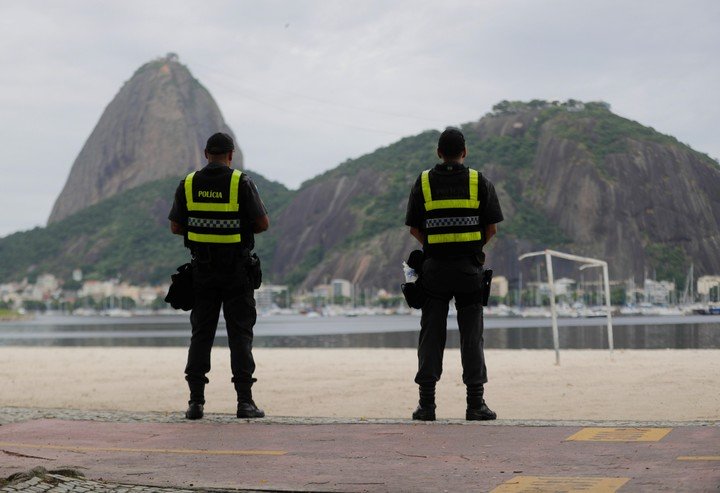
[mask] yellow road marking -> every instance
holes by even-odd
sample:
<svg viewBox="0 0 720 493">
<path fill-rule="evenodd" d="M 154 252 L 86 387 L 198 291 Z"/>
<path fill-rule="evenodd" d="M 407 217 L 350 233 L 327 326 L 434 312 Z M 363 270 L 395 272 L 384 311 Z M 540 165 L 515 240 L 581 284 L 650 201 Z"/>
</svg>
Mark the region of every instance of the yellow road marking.
<svg viewBox="0 0 720 493">
<path fill-rule="evenodd" d="M 614 493 L 627 482 L 630 478 L 583 477 L 548 477 L 516 476 L 492 490 L 491 493 L 533 493 L 542 492 L 565 493 Z"/>
<path fill-rule="evenodd" d="M 73 446 L 34 444 L 10 442 L 0 442 L 0 446 L 41 449 L 58 450 L 82 452 L 123 452 L 146 453 L 173 454 L 202 455 L 217 455 L 248 456 L 257 455 L 278 456 L 287 454 L 287 451 L 271 450 L 214 450 L 192 449 L 163 449 L 141 448 L 105 447 Z"/>
<path fill-rule="evenodd" d="M 690 461 L 720 461 L 720 456 L 681 456 L 677 458 L 677 460 Z"/>
<path fill-rule="evenodd" d="M 598 441 L 621 442 L 654 442 L 659 441 L 667 435 L 673 428 L 584 428 L 566 439 L 566 441 Z"/>
</svg>

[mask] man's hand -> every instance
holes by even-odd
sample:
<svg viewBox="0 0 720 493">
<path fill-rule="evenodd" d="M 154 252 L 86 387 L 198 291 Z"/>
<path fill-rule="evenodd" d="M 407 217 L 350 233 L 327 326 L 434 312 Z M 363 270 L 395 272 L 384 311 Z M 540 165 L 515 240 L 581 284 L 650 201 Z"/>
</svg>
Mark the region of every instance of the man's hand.
<svg viewBox="0 0 720 493">
<path fill-rule="evenodd" d="M 268 215 L 264 215 L 256 219 L 253 225 L 253 233 L 261 233 L 269 229 L 270 224 Z"/>
<path fill-rule="evenodd" d="M 422 245 L 424 245 L 424 241 L 425 239 L 424 235 L 418 228 L 412 227 L 410 229 L 410 234 L 417 239 L 418 242 Z"/>
<path fill-rule="evenodd" d="M 180 224 L 176 222 L 172 221 L 170 221 L 170 228 L 172 233 L 178 235 L 184 235 L 185 231 L 185 228 Z"/>
<path fill-rule="evenodd" d="M 486 226 L 485 231 L 485 244 L 487 244 L 493 236 L 495 236 L 497 232 L 497 225 L 495 224 L 491 224 Z"/>
</svg>

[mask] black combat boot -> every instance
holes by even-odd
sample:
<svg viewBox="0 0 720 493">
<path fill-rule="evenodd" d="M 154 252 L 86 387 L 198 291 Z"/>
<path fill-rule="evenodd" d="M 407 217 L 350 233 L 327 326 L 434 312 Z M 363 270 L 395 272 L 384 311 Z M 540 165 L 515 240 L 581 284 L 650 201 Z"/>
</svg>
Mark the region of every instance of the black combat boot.
<svg viewBox="0 0 720 493">
<path fill-rule="evenodd" d="M 266 416 L 263 410 L 257 407 L 252 398 L 251 386 L 246 386 L 236 385 L 238 400 L 236 418 L 262 418 Z"/>
<path fill-rule="evenodd" d="M 186 419 L 193 420 L 201 419 L 203 416 L 203 412 L 204 404 L 190 400 L 188 403 L 188 407 L 185 414 Z"/>
<path fill-rule="evenodd" d="M 484 389 L 482 385 L 477 386 L 467 386 L 467 401 L 466 420 L 495 420 L 497 417 L 496 413 L 489 409 L 484 400 Z"/>
<path fill-rule="evenodd" d="M 265 417 L 265 413 L 262 409 L 258 408 L 252 399 L 248 401 L 244 401 L 238 402 L 237 409 L 237 418 L 261 418 Z"/>
<path fill-rule="evenodd" d="M 189 383 L 190 391 L 190 399 L 188 403 L 188 407 L 185 414 L 186 419 L 195 420 L 203 418 L 203 410 L 205 401 L 204 396 L 204 384 Z"/>
<path fill-rule="evenodd" d="M 435 421 L 436 419 L 435 411 L 436 407 L 435 402 L 435 386 L 420 386 L 419 393 L 420 397 L 418 406 L 412 414 L 412 420 L 429 421 Z"/>
</svg>

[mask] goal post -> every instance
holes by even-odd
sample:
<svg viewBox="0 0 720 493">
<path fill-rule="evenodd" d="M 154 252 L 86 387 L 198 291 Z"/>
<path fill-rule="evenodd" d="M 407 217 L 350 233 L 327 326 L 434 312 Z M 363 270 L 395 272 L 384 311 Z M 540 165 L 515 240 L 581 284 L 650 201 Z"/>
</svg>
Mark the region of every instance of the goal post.
<svg viewBox="0 0 720 493">
<path fill-rule="evenodd" d="M 545 255 L 548 283 L 550 291 L 550 299 L 553 341 L 556 358 L 556 364 L 560 365 L 559 342 L 559 336 L 557 320 L 557 309 L 555 301 L 555 290 L 552 258 L 555 257 L 577 262 L 582 263 L 580 270 L 595 267 L 601 267 L 603 272 L 603 278 L 607 324 L 607 333 L 609 349 L 612 356 L 614 347 L 612 322 L 611 303 L 609 283 L 609 274 L 607 262 L 602 260 L 570 254 L 549 249 L 541 251 L 527 253 L 518 257 L 519 261 L 532 257 Z"/>
</svg>

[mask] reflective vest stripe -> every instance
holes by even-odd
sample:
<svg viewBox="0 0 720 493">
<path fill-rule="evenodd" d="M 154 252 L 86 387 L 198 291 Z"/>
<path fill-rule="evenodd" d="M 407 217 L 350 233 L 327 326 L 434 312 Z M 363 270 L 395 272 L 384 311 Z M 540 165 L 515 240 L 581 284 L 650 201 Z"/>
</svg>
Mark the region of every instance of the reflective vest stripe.
<svg viewBox="0 0 720 493">
<path fill-rule="evenodd" d="M 479 174 L 476 170 L 470 169 L 469 172 L 469 192 L 470 200 L 477 203 L 479 208 L 478 194 Z"/>
<path fill-rule="evenodd" d="M 425 210 L 428 211 L 439 209 L 451 209 L 455 208 L 470 209 L 474 209 L 479 208 L 480 204 L 478 198 L 479 173 L 475 170 L 469 169 L 469 199 L 458 199 L 432 200 L 432 196 L 429 177 L 429 170 L 422 171 L 421 180 L 422 189 L 425 202 Z"/>
<path fill-rule="evenodd" d="M 241 243 L 241 235 L 239 234 L 226 235 L 212 234 L 205 234 L 190 232 L 188 232 L 188 240 L 197 242 L 206 243 Z"/>
<path fill-rule="evenodd" d="M 478 200 L 461 200 L 439 200 L 425 203 L 425 207 L 426 211 L 434 210 L 439 209 L 455 209 L 453 208 L 471 209 L 478 208 L 480 204 Z"/>
<path fill-rule="evenodd" d="M 479 241 L 482 240 L 482 233 L 478 231 L 478 232 L 455 233 L 437 234 L 427 234 L 427 242 L 430 244 L 442 243 L 461 242 Z"/>
<path fill-rule="evenodd" d="M 193 196 L 192 183 L 195 172 L 189 173 L 185 179 L 185 193 L 188 211 L 234 212 L 239 211 L 238 194 L 239 196 L 239 184 L 242 172 L 238 170 L 233 170 L 230 186 L 230 194 L 229 201 L 224 203 L 212 202 L 195 202 Z"/>
<path fill-rule="evenodd" d="M 184 186 L 186 202 L 187 207 L 188 211 L 195 207 L 195 204 L 193 200 L 192 187 L 192 183 L 195 172 L 190 172 L 186 177 L 184 182 Z"/>
<path fill-rule="evenodd" d="M 422 171 L 421 179 L 423 195 L 427 210 L 427 204 L 432 201 L 432 197 L 430 185 L 429 180 L 429 170 Z"/>
</svg>

